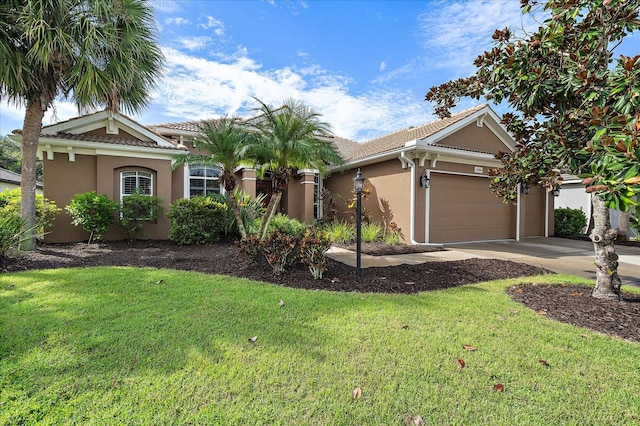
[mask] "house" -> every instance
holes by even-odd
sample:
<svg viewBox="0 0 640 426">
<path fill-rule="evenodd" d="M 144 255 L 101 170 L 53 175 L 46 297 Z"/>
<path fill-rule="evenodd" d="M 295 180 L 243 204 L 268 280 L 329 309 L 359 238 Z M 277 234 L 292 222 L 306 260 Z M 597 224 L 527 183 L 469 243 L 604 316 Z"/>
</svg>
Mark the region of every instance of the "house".
<svg viewBox="0 0 640 426">
<path fill-rule="evenodd" d="M 327 142 L 335 144 L 346 160 L 346 166 L 335 170 L 327 179 L 321 180 L 315 170 L 296 170 L 281 201 L 281 211 L 306 223 L 311 223 L 322 215 L 320 193 L 323 186 L 346 199 L 350 197 L 356 169 L 360 168 L 373 191 L 366 204 L 374 219 L 386 223 L 394 222 L 402 228 L 406 242 L 412 244 L 525 238 L 552 234 L 553 200 L 546 191 L 536 188 L 520 196 L 516 205 L 504 204 L 489 191 L 487 169 L 501 166 L 494 156 L 499 151 L 512 150 L 514 145 L 495 113 L 485 104 L 419 127 L 404 129 L 362 144 L 335 136 L 324 137 Z M 172 159 L 195 149 L 189 141 L 198 135 L 198 121 L 145 126 L 121 114 L 102 111 L 43 127 L 39 142 L 38 154 L 43 159 L 45 195 L 63 209 L 76 194 L 94 190 L 115 200 L 121 200 L 137 188 L 162 199 L 165 214 L 173 200 L 222 191 L 219 181 L 220 169 L 207 166 L 186 166 L 172 169 Z M 89 237 L 82 229 L 71 224 L 70 218 L 64 211 L 54 220 L 52 232 L 45 237 L 48 242 L 85 241 Z M 256 171 L 247 166 L 235 170 L 239 188 L 254 196 L 260 193 L 270 194 L 270 178 L 258 179 Z M 156 222 L 145 226 L 145 238 L 167 239 L 170 221 L 162 214 Z M 109 240 L 125 238 L 121 231 L 113 226 L 104 237 Z M 21 135 L 18 130 L 11 138 L 20 141 Z M 421 177 L 426 187 L 420 187 Z"/>
<path fill-rule="evenodd" d="M 527 237 L 547 236 L 553 233 L 553 196 L 542 188 L 532 188 L 520 192 L 516 205 L 505 204 L 489 190 L 488 169 L 502 166 L 494 155 L 500 151 L 514 150 L 514 141 L 501 124 L 499 118 L 488 105 L 481 105 L 421 126 L 407 128 L 361 144 L 338 142 L 338 146 L 347 162 L 347 173 L 336 172 L 326 182 L 326 188 L 334 193 L 350 195 L 356 170 L 360 169 L 372 190 L 364 206 L 370 213 L 373 220 L 386 224 L 393 222 L 401 228 L 407 243 L 417 244 L 461 242 L 508 239 L 520 240 Z M 347 211 L 346 204 L 337 210 Z"/>
<path fill-rule="evenodd" d="M 558 195 L 555 200 L 555 208 L 562 208 L 580 209 L 585 213 L 588 223 L 592 213 L 591 194 L 585 191 L 585 187 L 582 183 L 583 179 L 571 174 L 562 174 L 563 179 Z M 610 220 L 612 228 L 618 228 L 619 219 L 619 210 L 609 210 Z M 635 229 L 630 229 L 631 237 L 638 237 L 638 233 Z M 584 231 L 587 232 L 588 224 Z"/>
<path fill-rule="evenodd" d="M 21 175 L 19 174 L 3 168 L 0 168 L 0 192 L 4 192 L 6 190 L 12 190 L 21 187 Z M 43 194 L 43 186 L 42 182 L 36 182 L 36 192 L 39 196 Z"/>
</svg>

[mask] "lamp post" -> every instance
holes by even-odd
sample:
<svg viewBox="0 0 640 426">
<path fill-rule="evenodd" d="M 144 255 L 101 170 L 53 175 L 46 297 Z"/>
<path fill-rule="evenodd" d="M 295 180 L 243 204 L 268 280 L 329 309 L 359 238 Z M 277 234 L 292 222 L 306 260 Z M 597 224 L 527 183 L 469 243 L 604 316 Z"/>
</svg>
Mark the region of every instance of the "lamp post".
<svg viewBox="0 0 640 426">
<path fill-rule="evenodd" d="M 363 177 L 359 168 L 356 175 L 357 176 L 353 179 L 354 183 L 354 191 L 356 194 L 356 277 L 359 278 L 361 277 L 361 200 L 362 194 L 364 187 L 364 183 L 366 179 Z"/>
</svg>

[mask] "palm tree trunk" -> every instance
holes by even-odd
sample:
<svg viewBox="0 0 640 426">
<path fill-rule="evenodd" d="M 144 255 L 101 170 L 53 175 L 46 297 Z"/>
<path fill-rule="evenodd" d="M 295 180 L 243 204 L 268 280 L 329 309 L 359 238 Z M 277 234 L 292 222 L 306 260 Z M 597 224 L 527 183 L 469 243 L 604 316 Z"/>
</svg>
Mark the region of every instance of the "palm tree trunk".
<svg viewBox="0 0 640 426">
<path fill-rule="evenodd" d="M 230 206 L 235 217 L 238 228 L 241 238 L 241 239 L 245 239 L 247 235 L 245 227 L 242 218 L 241 212 L 234 194 L 232 192 L 229 196 L 229 200 Z"/>
<path fill-rule="evenodd" d="M 618 257 L 615 251 L 614 245 L 617 235 L 617 230 L 611 228 L 609 216 L 609 210 L 606 206 L 603 199 L 592 194 L 593 217 L 594 219 L 594 227 L 590 237 L 594 245 L 596 270 L 596 285 L 592 292 L 592 296 L 596 298 L 615 301 L 620 301 L 620 293 L 621 281 L 617 273 L 618 263 Z"/>
<path fill-rule="evenodd" d="M 267 234 L 268 227 L 270 223 L 274 216 L 282 196 L 282 192 L 277 191 L 273 194 L 268 205 L 264 215 L 262 221 L 259 232 L 260 239 L 265 239 Z"/>
<path fill-rule="evenodd" d="M 21 249 L 26 251 L 35 250 L 35 221 L 36 171 L 37 149 L 39 137 L 42 127 L 42 120 L 47 107 L 43 108 L 43 104 L 39 99 L 36 101 L 30 101 L 27 105 L 23 127 L 22 150 L 21 189 L 21 216 L 25 222 L 25 233 L 24 238 L 21 244 Z"/>
</svg>

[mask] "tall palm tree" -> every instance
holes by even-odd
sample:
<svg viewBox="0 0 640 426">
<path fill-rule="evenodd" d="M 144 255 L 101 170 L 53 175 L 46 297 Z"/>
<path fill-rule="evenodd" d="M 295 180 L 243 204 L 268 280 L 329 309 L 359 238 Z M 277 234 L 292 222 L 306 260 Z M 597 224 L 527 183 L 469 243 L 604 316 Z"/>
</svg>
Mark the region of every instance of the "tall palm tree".
<svg viewBox="0 0 640 426">
<path fill-rule="evenodd" d="M 256 110 L 260 115 L 247 123 L 261 139 L 263 158 L 262 167 L 271 171 L 273 194 L 268 205 L 260 227 L 259 236 L 265 238 L 268 226 L 276 211 L 283 193 L 287 189 L 293 168 L 303 169 L 309 168 L 318 170 L 321 175 L 326 174 L 329 165 L 338 165 L 344 162 L 336 147 L 331 143 L 321 139 L 322 135 L 331 135 L 330 125 L 320 120 L 321 115 L 313 109 L 294 99 L 286 99 L 281 107 L 274 108 L 256 99 L 260 106 Z"/>
<path fill-rule="evenodd" d="M 22 145 L 23 149 L 21 214 L 25 221 L 27 230 L 32 229 L 35 218 L 35 190 L 36 152 L 44 115 L 57 97 L 73 99 L 81 111 L 105 106 L 109 111 L 118 112 L 121 108 L 128 112 L 137 112 L 147 105 L 155 81 L 161 74 L 163 57 L 157 44 L 152 9 L 145 0 L 3 0 L 0 5 L 0 96 L 26 109 L 22 132 Z M 23 245 L 23 249 L 34 249 L 36 237 L 32 236 Z"/>
<path fill-rule="evenodd" d="M 243 239 L 247 236 L 238 204 L 233 192 L 236 187 L 236 179 L 233 171 L 239 166 L 253 160 L 256 138 L 241 125 L 239 119 L 225 117 L 217 120 L 205 121 L 200 124 L 201 137 L 193 140 L 194 147 L 207 151 L 210 155 L 191 153 L 176 157 L 173 168 L 177 168 L 181 164 L 218 166 L 222 169 L 221 181 L 228 195 L 228 201 L 236 220 L 240 234 Z"/>
</svg>

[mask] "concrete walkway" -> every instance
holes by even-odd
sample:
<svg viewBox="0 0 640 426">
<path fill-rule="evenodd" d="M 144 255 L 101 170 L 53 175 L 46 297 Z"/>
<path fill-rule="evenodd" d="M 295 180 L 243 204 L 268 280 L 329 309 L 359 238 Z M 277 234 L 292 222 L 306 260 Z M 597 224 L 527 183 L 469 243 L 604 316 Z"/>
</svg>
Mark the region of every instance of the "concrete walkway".
<svg viewBox="0 0 640 426">
<path fill-rule="evenodd" d="M 449 244 L 445 245 L 446 251 L 389 256 L 371 256 L 362 254 L 361 259 L 363 268 L 375 266 L 393 266 L 403 264 L 414 264 L 435 261 L 462 260 L 472 258 L 493 258 L 529 264 L 547 269 L 554 272 L 575 275 L 595 280 L 595 271 L 593 246 L 591 242 L 558 238 L 530 238 L 521 242 L 507 241 Z M 619 256 L 619 267 L 618 272 L 624 285 L 633 285 L 640 286 L 640 248 L 634 247 L 616 246 L 616 252 Z M 343 249 L 332 247 L 327 253 L 329 257 L 355 267 L 356 260 L 354 252 Z"/>
</svg>

